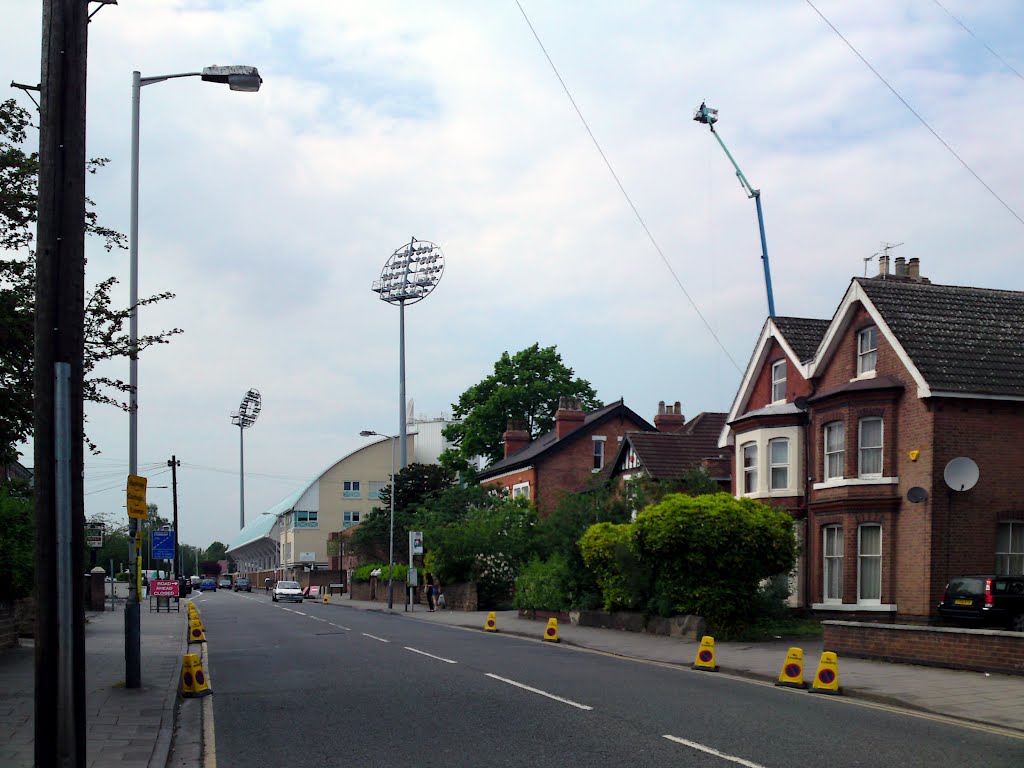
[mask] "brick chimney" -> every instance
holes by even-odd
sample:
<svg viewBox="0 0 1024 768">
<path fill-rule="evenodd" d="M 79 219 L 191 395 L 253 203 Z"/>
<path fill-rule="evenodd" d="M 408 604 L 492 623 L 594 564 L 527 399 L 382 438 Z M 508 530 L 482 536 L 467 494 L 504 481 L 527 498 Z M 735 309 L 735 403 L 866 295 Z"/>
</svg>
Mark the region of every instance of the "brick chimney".
<svg viewBox="0 0 1024 768">
<path fill-rule="evenodd" d="M 507 458 L 528 446 L 531 441 L 530 433 L 526 430 L 525 425 L 521 422 L 510 420 L 507 423 L 507 428 L 503 435 L 504 443 L 504 457 Z"/>
<path fill-rule="evenodd" d="M 907 275 L 913 280 L 920 280 L 920 259 L 917 257 L 913 257 L 909 259 L 907 267 Z"/>
<path fill-rule="evenodd" d="M 879 255 L 879 276 L 889 276 L 889 257 L 888 253 L 883 253 Z"/>
<path fill-rule="evenodd" d="M 555 414 L 555 423 L 556 439 L 560 440 L 573 431 L 583 425 L 585 418 L 580 399 L 572 397 L 560 397 L 558 409 Z"/>
<path fill-rule="evenodd" d="M 899 277 L 906 277 L 907 275 L 906 263 L 905 257 L 897 256 L 895 260 L 895 275 Z"/>
<path fill-rule="evenodd" d="M 658 413 L 655 415 L 654 422 L 657 431 L 665 433 L 674 432 L 681 428 L 685 422 L 685 418 L 681 410 L 681 405 L 678 400 L 674 405 L 666 405 L 665 401 L 660 401 L 658 405 Z"/>
</svg>

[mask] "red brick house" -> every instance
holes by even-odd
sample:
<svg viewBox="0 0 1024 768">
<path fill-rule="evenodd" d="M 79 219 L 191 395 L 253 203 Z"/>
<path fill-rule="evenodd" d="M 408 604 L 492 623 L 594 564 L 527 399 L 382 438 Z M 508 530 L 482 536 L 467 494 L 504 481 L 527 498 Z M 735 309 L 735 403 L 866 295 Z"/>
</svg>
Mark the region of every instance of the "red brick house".
<svg viewBox="0 0 1024 768">
<path fill-rule="evenodd" d="M 787 508 L 798 522 L 803 541 L 798 598 L 822 617 L 921 621 L 931 619 L 948 577 L 966 573 L 1024 573 L 1024 452 L 1017 442 L 1024 429 L 1024 292 L 937 285 L 920 276 L 918 259 L 896 259 L 896 274 L 889 273 L 886 259 L 877 278 L 854 278 L 831 321 L 769 317 L 732 406 L 719 445 L 732 449 L 734 492 Z M 946 481 L 946 466 L 957 457 L 978 468 L 977 484 L 954 491 Z"/>
<path fill-rule="evenodd" d="M 524 497 L 532 501 L 540 514 L 545 515 L 554 509 L 562 494 L 583 491 L 617 452 L 620 442 L 627 432 L 654 431 L 655 427 L 624 405 L 622 399 L 586 414 L 577 398 L 561 398 L 555 417 L 555 429 L 531 441 L 527 431 L 511 427 L 504 433 L 505 457 L 478 473 L 478 483 L 506 488 L 513 497 Z"/>
</svg>

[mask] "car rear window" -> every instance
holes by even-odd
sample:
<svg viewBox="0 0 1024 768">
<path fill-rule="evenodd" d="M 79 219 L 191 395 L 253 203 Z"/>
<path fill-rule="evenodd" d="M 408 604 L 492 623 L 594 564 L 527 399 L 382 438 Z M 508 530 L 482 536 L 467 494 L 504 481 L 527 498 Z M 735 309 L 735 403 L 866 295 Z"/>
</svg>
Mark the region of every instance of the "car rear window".
<svg viewBox="0 0 1024 768">
<path fill-rule="evenodd" d="M 985 579 L 978 577 L 960 577 L 952 579 L 949 583 L 948 589 L 951 594 L 983 594 L 985 591 Z"/>
<path fill-rule="evenodd" d="M 286 581 L 278 582 L 278 586 L 282 588 L 295 589 L 299 588 L 299 584 L 296 582 Z"/>
</svg>

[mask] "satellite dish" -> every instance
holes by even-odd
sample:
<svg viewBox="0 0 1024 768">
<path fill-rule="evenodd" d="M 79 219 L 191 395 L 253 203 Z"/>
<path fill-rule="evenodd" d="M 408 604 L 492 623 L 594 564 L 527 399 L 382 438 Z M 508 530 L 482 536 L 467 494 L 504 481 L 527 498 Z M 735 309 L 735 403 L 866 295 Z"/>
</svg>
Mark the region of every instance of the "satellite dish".
<svg viewBox="0 0 1024 768">
<path fill-rule="evenodd" d="M 928 497 L 927 491 L 923 488 L 915 486 L 909 489 L 907 493 L 907 499 L 913 503 L 918 503 L 926 500 Z"/>
<path fill-rule="evenodd" d="M 979 478 L 979 468 L 973 460 L 967 457 L 957 457 L 950 461 L 944 469 L 944 479 L 947 485 L 954 491 L 966 491 L 974 487 Z"/>
<path fill-rule="evenodd" d="M 793 403 L 795 407 L 802 411 L 806 411 L 808 407 L 808 400 L 806 396 L 800 396 L 795 399 Z"/>
</svg>

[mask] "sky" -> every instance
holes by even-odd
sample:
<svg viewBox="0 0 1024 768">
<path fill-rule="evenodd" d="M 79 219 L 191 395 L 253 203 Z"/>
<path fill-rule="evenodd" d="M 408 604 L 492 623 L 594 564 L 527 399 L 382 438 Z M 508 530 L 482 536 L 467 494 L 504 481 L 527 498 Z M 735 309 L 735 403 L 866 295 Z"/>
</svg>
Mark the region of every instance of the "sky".
<svg viewBox="0 0 1024 768">
<path fill-rule="evenodd" d="M 250 387 L 262 392 L 263 410 L 245 436 L 245 518 L 256 516 L 365 443 L 360 430 L 398 431 L 398 311 L 370 290 L 388 257 L 412 237 L 438 244 L 446 270 L 433 295 L 406 310 L 407 389 L 418 417 L 446 416 L 463 391 L 490 373 L 502 352 L 552 345 L 606 403 L 619 399 L 650 421 L 660 400 L 681 402 L 684 415 L 728 410 L 767 313 L 756 213 L 717 142 L 691 115 L 702 101 L 720 110 L 717 131 L 762 199 L 777 315 L 831 318 L 852 277 L 875 274 L 883 243 L 901 244 L 891 254 L 921 260 L 921 273 L 936 283 L 1024 290 L 1019 250 L 1024 234 L 1024 143 L 1017 139 L 1024 117 L 1024 6 L 1010 0 L 895 0 L 661 1 L 540 0 L 348 2 L 333 0 L 123 0 L 98 12 L 89 27 L 88 155 L 112 160 L 87 186 L 103 224 L 128 233 L 131 71 L 148 77 L 228 64 L 257 65 L 265 83 L 254 95 L 187 77 L 144 87 L 141 102 L 139 295 L 171 291 L 177 298 L 140 311 L 140 335 L 180 326 L 185 332 L 139 358 L 139 467 L 163 516 L 172 507 L 168 459 L 177 456 L 180 541 L 201 546 L 233 538 L 239 521 L 239 432 L 229 419 Z M 88 433 L 102 453 L 85 458 L 86 514 L 124 520 L 124 479 L 128 469 L 128 418 L 114 408 L 87 405 Z M 38 82 L 42 4 L 19 0 L 6 6 L 0 40 L 0 81 Z M 128 251 L 105 252 L 97 240 L 87 245 L 87 283 L 118 276 L 115 299 L 127 306 Z M 964 167 L 822 19 L 815 6 L 981 179 Z M 596 147 L 523 16 L 522 7 L 601 148 Z M 128 379 L 126 360 L 100 372 Z"/>
</svg>

